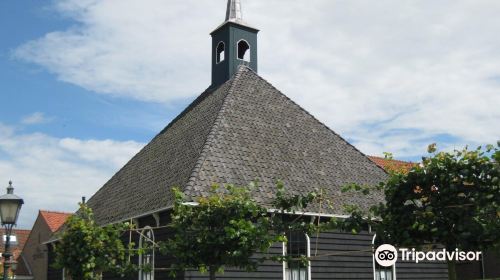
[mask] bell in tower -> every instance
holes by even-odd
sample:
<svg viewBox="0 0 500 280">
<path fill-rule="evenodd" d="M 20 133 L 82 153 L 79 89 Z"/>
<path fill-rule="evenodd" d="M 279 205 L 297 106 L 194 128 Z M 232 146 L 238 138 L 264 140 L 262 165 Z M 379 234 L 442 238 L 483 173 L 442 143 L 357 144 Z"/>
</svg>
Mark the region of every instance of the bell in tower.
<svg viewBox="0 0 500 280">
<path fill-rule="evenodd" d="M 219 86 L 231 78 L 237 70 L 238 66 L 242 64 L 246 65 L 253 70 L 257 72 L 257 34 L 259 30 L 250 26 L 242 20 L 241 0 L 228 0 L 226 15 L 225 21 L 211 33 L 212 39 L 212 87 Z"/>
</svg>

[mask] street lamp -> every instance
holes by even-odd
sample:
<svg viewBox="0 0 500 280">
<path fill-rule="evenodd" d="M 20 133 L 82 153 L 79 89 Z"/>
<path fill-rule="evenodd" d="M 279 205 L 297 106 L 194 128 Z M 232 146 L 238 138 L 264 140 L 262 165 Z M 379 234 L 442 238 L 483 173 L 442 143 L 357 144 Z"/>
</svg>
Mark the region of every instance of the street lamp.
<svg viewBox="0 0 500 280">
<path fill-rule="evenodd" d="M 8 279 L 8 272 L 10 265 L 10 257 L 13 255 L 9 252 L 10 242 L 10 237 L 12 233 L 12 230 L 15 225 L 17 221 L 20 210 L 24 200 L 14 194 L 14 189 L 12 186 L 12 181 L 9 181 L 9 185 L 7 188 L 7 194 L 0 196 L 0 216 L 1 222 L 5 229 L 6 238 L 5 243 L 4 264 L 4 270 L 3 279 L 6 280 Z"/>
</svg>

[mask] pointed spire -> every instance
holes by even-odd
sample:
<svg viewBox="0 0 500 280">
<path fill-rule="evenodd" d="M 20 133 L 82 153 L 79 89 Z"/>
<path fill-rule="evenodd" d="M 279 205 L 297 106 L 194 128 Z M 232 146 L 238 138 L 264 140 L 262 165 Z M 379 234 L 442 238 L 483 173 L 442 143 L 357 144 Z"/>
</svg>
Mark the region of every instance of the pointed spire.
<svg viewBox="0 0 500 280">
<path fill-rule="evenodd" d="M 244 21 L 242 19 L 241 0 L 228 0 L 226 16 L 226 21 L 240 22 Z"/>
</svg>

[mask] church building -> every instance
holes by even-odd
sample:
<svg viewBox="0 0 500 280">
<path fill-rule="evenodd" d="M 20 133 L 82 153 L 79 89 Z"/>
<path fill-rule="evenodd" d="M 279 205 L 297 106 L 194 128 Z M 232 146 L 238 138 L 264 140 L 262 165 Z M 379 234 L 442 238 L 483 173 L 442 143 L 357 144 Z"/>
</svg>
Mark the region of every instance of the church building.
<svg viewBox="0 0 500 280">
<path fill-rule="evenodd" d="M 213 184 L 230 184 L 244 186 L 257 179 L 260 186 L 253 194 L 256 200 L 266 205 L 275 195 L 277 181 L 281 180 L 290 194 L 309 192 L 323 188 L 332 201 L 333 207 L 321 212 L 312 210 L 304 215 L 328 217 L 346 217 L 341 205 L 352 203 L 365 206 L 383 201 L 383 194 L 375 194 L 370 198 L 341 193 L 341 186 L 351 183 L 374 185 L 388 178 L 387 173 L 364 154 L 289 98 L 258 74 L 258 29 L 243 21 L 240 0 L 228 0 L 225 21 L 210 34 L 212 39 L 211 64 L 212 84 L 156 136 L 89 199 L 88 204 L 93 210 L 97 221 L 102 225 L 133 220 L 144 233 L 136 242 L 139 246 L 152 240 L 165 240 L 170 231 L 164 227 L 169 222 L 174 200 L 171 188 L 176 186 L 190 199 L 206 196 Z M 298 242 L 289 245 L 277 244 L 270 250 L 277 255 L 296 250 L 305 252 L 311 259 L 309 266 L 294 266 L 287 263 L 265 262 L 254 273 L 228 267 L 217 279 L 309 280 L 314 279 L 448 279 L 446 263 L 412 263 L 398 262 L 395 267 L 383 268 L 375 265 L 372 253 L 373 234 L 367 230 L 358 234 L 339 232 L 325 232 L 317 236 L 301 236 Z M 154 271 L 141 271 L 129 279 L 150 280 L 170 279 L 167 270 L 173 257 L 154 252 L 137 258 L 138 263 L 152 265 Z M 203 275 L 196 271 L 187 271 L 177 279 L 208 279 L 208 275 Z M 103 279 L 116 279 L 105 275 Z M 309 91 L 315 91 L 312 84 Z"/>
</svg>

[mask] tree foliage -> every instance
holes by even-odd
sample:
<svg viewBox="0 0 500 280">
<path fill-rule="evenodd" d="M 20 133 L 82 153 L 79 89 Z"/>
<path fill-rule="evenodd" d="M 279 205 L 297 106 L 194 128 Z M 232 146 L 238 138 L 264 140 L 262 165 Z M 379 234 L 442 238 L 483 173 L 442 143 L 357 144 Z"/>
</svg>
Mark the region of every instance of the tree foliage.
<svg viewBox="0 0 500 280">
<path fill-rule="evenodd" d="M 434 144 L 428 147 L 429 156 L 423 158 L 421 164 L 415 165 L 407 172 L 390 172 L 390 177 L 388 181 L 374 187 L 353 185 L 346 187 L 344 191 L 354 191 L 368 195 L 375 189 L 385 191 L 385 202 L 371 208 L 369 212 L 363 212 L 356 208 L 351 212 L 358 217 L 369 218 L 367 220 L 377 232 L 377 236 L 387 242 L 401 246 L 416 247 L 435 245 L 445 246 L 449 250 L 487 250 L 500 246 L 500 141 L 496 147 L 492 145 L 471 150 L 467 148 L 450 152 L 437 152 Z M 454 263 L 450 264 L 450 279 L 454 279 Z"/>
<path fill-rule="evenodd" d="M 278 210 L 272 214 L 263 206 L 252 198 L 251 192 L 255 186 L 245 187 L 236 187 L 230 184 L 224 187 L 214 186 L 208 196 L 197 199 L 196 207 L 188 203 L 182 192 L 175 190 L 176 200 L 172 216 L 171 226 L 174 232 L 172 236 L 165 244 L 164 251 L 169 254 L 175 256 L 174 270 L 198 269 L 202 272 L 210 272 L 210 279 L 215 279 L 217 272 L 222 272 L 225 266 L 237 267 L 251 271 L 256 269 L 258 264 L 268 258 L 254 258 L 255 254 L 265 255 L 274 242 L 286 242 L 286 232 L 292 230 L 300 230 L 305 232 L 313 230 L 310 222 L 305 222 L 301 219 L 286 219 L 285 214 L 305 207 L 317 197 L 315 193 L 291 196 L 285 196 L 283 184 L 279 183 L 277 197 L 273 204 Z"/>
<path fill-rule="evenodd" d="M 124 245 L 120 237 L 123 232 L 129 228 L 128 223 L 103 226 L 97 225 L 94 220 L 92 210 L 86 205 L 81 202 L 79 211 L 74 215 L 70 216 L 64 226 L 64 231 L 59 235 L 60 240 L 55 244 L 55 267 L 62 269 L 64 268 L 67 275 L 74 280 L 94 280 L 101 279 L 102 273 L 107 272 L 123 275 L 132 268 L 128 261 L 128 255 L 133 251 Z"/>
<path fill-rule="evenodd" d="M 225 265 L 238 267 L 246 269 L 253 269 L 257 264 L 251 257 L 257 250 L 266 251 L 276 239 L 267 233 L 270 221 L 266 209 L 251 200 L 249 193 L 246 189 L 229 186 L 226 189 L 227 193 L 217 191 L 217 187 L 213 189 L 211 195 L 205 198 L 200 198 L 196 207 L 187 204 L 183 194 L 179 191 L 175 190 L 176 200 L 171 225 L 175 232 L 171 239 L 167 241 L 167 251 L 173 254 L 176 258 L 176 269 L 198 268 L 201 272 L 210 271 L 211 276 Z"/>
<path fill-rule="evenodd" d="M 383 234 L 403 245 L 413 245 L 429 243 L 437 243 L 443 245 L 449 250 L 457 248 L 464 250 L 484 250 L 500 245 L 500 146 L 500 142 L 497 147 L 489 146 L 484 149 L 480 147 L 474 150 L 465 149 L 449 153 L 445 152 L 436 152 L 435 146 L 430 146 L 429 150 L 431 156 L 423 158 L 422 165 L 417 165 L 406 174 L 400 173 L 393 174 L 385 186 L 386 203 L 380 210 Z"/>
</svg>

